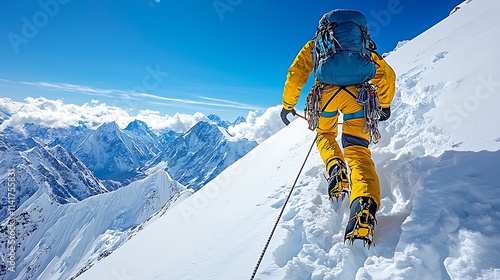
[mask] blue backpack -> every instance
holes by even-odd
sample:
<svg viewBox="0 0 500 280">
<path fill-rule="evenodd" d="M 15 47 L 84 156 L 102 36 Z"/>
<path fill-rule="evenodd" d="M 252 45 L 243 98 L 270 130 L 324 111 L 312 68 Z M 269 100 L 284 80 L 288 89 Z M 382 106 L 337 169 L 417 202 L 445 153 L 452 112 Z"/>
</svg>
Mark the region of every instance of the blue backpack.
<svg viewBox="0 0 500 280">
<path fill-rule="evenodd" d="M 313 56 L 315 76 L 318 81 L 325 84 L 331 84 L 341 86 L 355 85 L 367 82 L 375 76 L 376 70 L 375 62 L 371 58 L 371 52 L 375 52 L 376 46 L 369 36 L 367 26 L 367 19 L 362 13 L 351 10 L 342 10 L 338 9 L 326 13 L 321 19 L 314 40 L 314 47 Z"/>
</svg>

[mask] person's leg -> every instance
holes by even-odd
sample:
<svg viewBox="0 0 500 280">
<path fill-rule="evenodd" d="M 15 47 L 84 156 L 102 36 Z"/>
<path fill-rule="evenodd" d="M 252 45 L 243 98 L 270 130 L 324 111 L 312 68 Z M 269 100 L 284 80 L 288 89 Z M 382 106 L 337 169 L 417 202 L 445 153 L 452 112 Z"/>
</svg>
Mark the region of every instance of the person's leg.
<svg viewBox="0 0 500 280">
<path fill-rule="evenodd" d="M 346 166 L 343 153 L 336 140 L 338 128 L 338 111 L 334 109 L 335 107 L 333 102 L 329 102 L 330 106 L 325 111 L 319 119 L 318 127 L 317 130 L 318 134 L 316 142 L 320 155 L 325 165 L 326 170 L 329 175 L 328 182 L 329 183 L 328 192 L 330 199 L 342 197 L 348 193 L 349 185 Z M 326 93 L 324 99 L 329 100 L 330 96 Z"/>
<path fill-rule="evenodd" d="M 356 119 L 347 120 L 343 122 L 342 144 L 344 148 L 345 157 L 351 172 L 350 176 L 352 189 L 351 193 L 350 204 L 359 197 L 369 197 L 373 199 L 377 206 L 377 209 L 380 205 L 380 185 L 378 176 L 373 162 L 371 158 L 371 152 L 368 148 L 369 142 L 369 134 L 362 133 L 362 129 L 365 123 L 364 118 L 354 118 Z"/>
<path fill-rule="evenodd" d="M 380 205 L 380 185 L 374 164 L 371 158 L 371 152 L 368 148 L 369 142 L 369 135 L 361 132 L 365 122 L 364 118 L 354 118 L 349 120 L 345 120 L 343 125 L 342 142 L 346 160 L 351 171 L 350 176 L 352 190 L 350 201 L 350 218 L 346 227 L 345 235 L 345 239 L 352 242 L 356 239 L 361 239 L 370 246 L 373 241 L 373 233 L 375 225 L 375 215 L 377 210 Z"/>
</svg>

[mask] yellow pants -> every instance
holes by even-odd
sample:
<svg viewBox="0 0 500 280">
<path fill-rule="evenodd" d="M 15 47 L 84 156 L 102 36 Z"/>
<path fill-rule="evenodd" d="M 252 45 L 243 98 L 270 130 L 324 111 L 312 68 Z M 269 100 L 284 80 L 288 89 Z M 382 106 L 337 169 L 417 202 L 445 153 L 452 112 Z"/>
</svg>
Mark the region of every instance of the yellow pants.
<svg viewBox="0 0 500 280">
<path fill-rule="evenodd" d="M 319 120 L 317 131 L 318 135 L 316 142 L 321 156 L 328 172 L 337 160 L 345 160 L 350 170 L 350 180 L 352 188 L 350 199 L 351 204 L 357 197 L 364 196 L 371 197 L 377 203 L 377 209 L 380 205 L 380 185 L 374 164 L 371 158 L 371 152 L 368 148 L 370 135 L 362 132 L 365 121 L 363 117 L 352 118 L 348 120 L 344 120 L 342 127 L 342 141 L 344 152 L 341 150 L 336 140 L 338 128 L 337 124 L 339 112 L 346 114 L 350 114 L 361 111 L 364 108 L 356 102 L 355 97 L 357 94 L 355 87 L 349 86 L 346 90 L 335 87 L 323 90 L 322 104 L 321 109 L 331 99 Z"/>
</svg>

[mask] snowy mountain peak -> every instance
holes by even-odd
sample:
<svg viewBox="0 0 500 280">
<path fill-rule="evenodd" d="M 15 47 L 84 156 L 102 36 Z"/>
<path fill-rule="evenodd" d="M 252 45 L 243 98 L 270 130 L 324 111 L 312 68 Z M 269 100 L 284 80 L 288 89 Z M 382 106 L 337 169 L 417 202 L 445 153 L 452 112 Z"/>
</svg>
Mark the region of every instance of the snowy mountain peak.
<svg viewBox="0 0 500 280">
<path fill-rule="evenodd" d="M 218 116 L 213 114 L 211 114 L 206 117 L 212 122 L 218 126 L 222 127 L 226 129 L 231 125 L 231 123 L 227 121 L 223 120 Z"/>
<path fill-rule="evenodd" d="M 160 143 L 164 146 L 170 143 L 176 139 L 178 137 L 182 135 L 182 134 L 169 129 L 161 132 L 159 138 Z"/>
<path fill-rule="evenodd" d="M 100 126 L 97 130 L 90 132 L 87 138 L 79 145 L 75 155 L 85 163 L 95 173 L 98 178 L 105 180 L 111 179 L 121 182 L 126 183 L 131 177 L 135 175 L 133 168 L 141 165 L 152 157 L 149 152 L 144 146 L 140 144 L 132 137 L 119 128 L 115 122 L 111 122 Z"/>
<path fill-rule="evenodd" d="M 242 140 L 238 140 L 228 134 L 225 129 L 211 122 L 203 122 L 202 120 L 181 136 L 176 138 L 160 153 L 156 157 L 146 164 L 149 173 L 158 169 L 164 169 L 176 180 L 188 187 L 197 190 L 231 164 L 251 150 L 258 144 L 254 141 Z"/>
<path fill-rule="evenodd" d="M 247 122 L 246 121 L 246 119 L 242 116 L 238 116 L 240 117 L 237 117 L 235 121 L 232 124 L 232 126 L 235 126 L 241 123 Z"/>
<path fill-rule="evenodd" d="M 208 119 L 216 123 L 221 121 L 221 118 L 218 116 L 214 114 L 211 114 L 207 116 Z"/>
<path fill-rule="evenodd" d="M 121 131 L 116 122 L 108 122 L 110 123 L 105 123 L 98 127 L 96 131 L 97 131 L 100 133 L 108 133 L 115 134 Z"/>
<path fill-rule="evenodd" d="M 159 138 L 149 127 L 145 122 L 138 120 L 134 120 L 133 122 L 129 123 L 129 124 L 125 129 L 124 131 L 134 138 L 139 139 L 148 143 L 143 143 L 145 144 L 153 146 L 157 146 L 159 143 Z M 157 150 L 153 151 L 157 153 Z"/>
<path fill-rule="evenodd" d="M 125 129 L 127 131 L 148 131 L 150 130 L 147 124 L 144 122 L 140 120 L 135 120 L 131 122 L 130 122 Z"/>
<path fill-rule="evenodd" d="M 183 137 L 186 141 L 203 143 L 208 142 L 214 142 L 219 141 L 224 136 L 222 132 L 217 125 L 209 122 L 200 121 L 185 133 Z"/>
</svg>

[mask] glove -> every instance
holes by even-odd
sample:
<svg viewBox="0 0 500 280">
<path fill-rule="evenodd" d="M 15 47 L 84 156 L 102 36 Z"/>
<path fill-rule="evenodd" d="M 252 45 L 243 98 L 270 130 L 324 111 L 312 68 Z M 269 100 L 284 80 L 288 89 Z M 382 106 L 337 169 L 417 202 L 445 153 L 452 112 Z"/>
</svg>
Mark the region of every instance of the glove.
<svg viewBox="0 0 500 280">
<path fill-rule="evenodd" d="M 391 115 L 390 106 L 389 107 L 383 108 L 380 110 L 382 111 L 380 115 L 379 121 L 385 121 L 389 119 L 390 115 Z"/>
<path fill-rule="evenodd" d="M 287 119 L 287 115 L 291 113 L 291 114 L 295 116 L 296 114 L 296 113 L 295 109 L 288 110 L 284 108 L 283 108 L 280 114 L 282 120 L 285 125 L 287 125 L 291 122 Z"/>
</svg>

